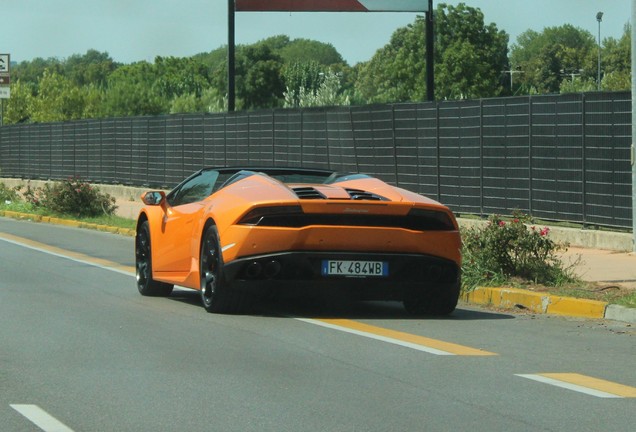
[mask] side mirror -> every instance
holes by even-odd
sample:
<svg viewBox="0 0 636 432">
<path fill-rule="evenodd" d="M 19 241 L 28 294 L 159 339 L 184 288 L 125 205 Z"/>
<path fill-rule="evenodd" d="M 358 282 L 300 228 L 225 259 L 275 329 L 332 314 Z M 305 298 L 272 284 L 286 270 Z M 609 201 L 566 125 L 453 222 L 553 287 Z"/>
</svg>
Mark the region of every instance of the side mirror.
<svg viewBox="0 0 636 432">
<path fill-rule="evenodd" d="M 143 203 L 149 206 L 157 206 L 162 205 L 166 197 L 165 192 L 161 191 L 150 191 L 142 194 L 141 199 Z"/>
</svg>

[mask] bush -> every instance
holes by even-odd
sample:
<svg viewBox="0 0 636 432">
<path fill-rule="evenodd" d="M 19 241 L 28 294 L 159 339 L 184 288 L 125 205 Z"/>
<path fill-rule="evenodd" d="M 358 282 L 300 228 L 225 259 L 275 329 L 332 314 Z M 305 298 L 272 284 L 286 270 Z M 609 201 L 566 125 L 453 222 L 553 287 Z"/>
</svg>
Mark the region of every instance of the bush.
<svg viewBox="0 0 636 432">
<path fill-rule="evenodd" d="M 64 214 L 80 217 L 96 217 L 102 215 L 113 215 L 117 207 L 115 204 L 115 199 L 109 195 L 101 192 L 98 188 L 93 186 L 77 177 L 72 177 L 64 181 L 57 182 L 52 185 L 46 184 L 45 187 L 33 189 L 28 185 L 24 196 L 26 201 L 36 207 L 43 207 L 55 213 Z"/>
<path fill-rule="evenodd" d="M 479 285 L 502 285 L 512 278 L 519 278 L 528 282 L 550 286 L 556 286 L 573 281 L 570 270 L 564 267 L 557 253 L 566 250 L 568 245 L 555 243 L 549 236 L 549 228 L 545 227 L 540 229 L 530 224 L 531 218 L 521 213 L 516 213 L 511 221 L 504 221 L 500 216 L 494 215 L 489 218 L 487 225 L 481 228 L 471 228 L 465 229 L 462 236 L 463 246 L 463 263 L 462 270 L 465 289 L 471 289 Z"/>
<path fill-rule="evenodd" d="M 20 201 L 20 197 L 18 192 L 20 188 L 8 188 L 5 184 L 0 182 L 0 204 L 3 204 L 7 202 L 15 202 Z"/>
</svg>

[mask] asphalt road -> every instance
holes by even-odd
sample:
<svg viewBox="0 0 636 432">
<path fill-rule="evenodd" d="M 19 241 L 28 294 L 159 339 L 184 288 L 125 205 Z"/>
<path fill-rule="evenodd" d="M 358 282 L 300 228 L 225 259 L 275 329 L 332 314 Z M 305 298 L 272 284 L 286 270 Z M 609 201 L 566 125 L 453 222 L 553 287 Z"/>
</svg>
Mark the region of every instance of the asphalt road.
<svg viewBox="0 0 636 432">
<path fill-rule="evenodd" d="M 636 329 L 627 324 L 497 312 L 462 305 L 450 318 L 413 319 L 396 303 L 365 303 L 336 307 L 319 302 L 287 301 L 263 303 L 253 316 L 208 315 L 200 305 L 197 292 L 177 289 L 169 298 L 143 298 L 137 293 L 133 273 L 133 239 L 104 233 L 0 218 L 0 431 L 48 431 L 485 431 L 632 431 L 636 422 Z"/>
</svg>

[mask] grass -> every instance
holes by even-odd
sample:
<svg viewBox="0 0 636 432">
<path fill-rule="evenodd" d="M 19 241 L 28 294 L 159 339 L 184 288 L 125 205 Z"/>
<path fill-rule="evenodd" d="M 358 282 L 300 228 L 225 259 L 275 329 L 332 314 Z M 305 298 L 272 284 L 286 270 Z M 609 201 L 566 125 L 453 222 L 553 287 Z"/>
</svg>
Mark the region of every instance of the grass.
<svg viewBox="0 0 636 432">
<path fill-rule="evenodd" d="M 41 207 L 36 207 L 24 201 L 16 202 L 0 202 L 0 211 L 8 211 L 33 216 L 32 219 L 39 220 L 44 217 L 63 219 L 79 222 L 83 224 L 87 227 L 96 226 L 108 226 L 123 229 L 134 230 L 136 226 L 136 220 L 125 218 L 114 215 L 106 215 L 98 217 L 93 217 L 79 218 L 71 215 L 55 213 Z"/>
</svg>

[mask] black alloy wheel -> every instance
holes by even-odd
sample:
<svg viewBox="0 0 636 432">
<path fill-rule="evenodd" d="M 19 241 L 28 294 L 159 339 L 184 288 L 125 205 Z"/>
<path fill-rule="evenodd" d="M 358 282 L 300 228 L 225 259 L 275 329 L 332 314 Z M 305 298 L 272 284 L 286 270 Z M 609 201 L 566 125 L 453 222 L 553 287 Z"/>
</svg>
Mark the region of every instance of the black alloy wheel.
<svg viewBox="0 0 636 432">
<path fill-rule="evenodd" d="M 212 224 L 205 229 L 201 243 L 200 266 L 201 296 L 203 305 L 206 311 L 213 313 L 223 313 L 228 314 L 239 313 L 245 308 L 247 301 L 247 297 L 246 293 L 234 290 L 231 286 L 223 277 L 223 262 L 218 233 L 216 226 Z"/>
<path fill-rule="evenodd" d="M 135 240 L 135 261 L 137 286 L 140 293 L 145 296 L 168 296 L 173 290 L 174 285 L 156 281 L 152 277 L 152 261 L 150 237 L 150 233 L 148 221 L 144 221 L 140 226 L 137 232 Z"/>
</svg>

